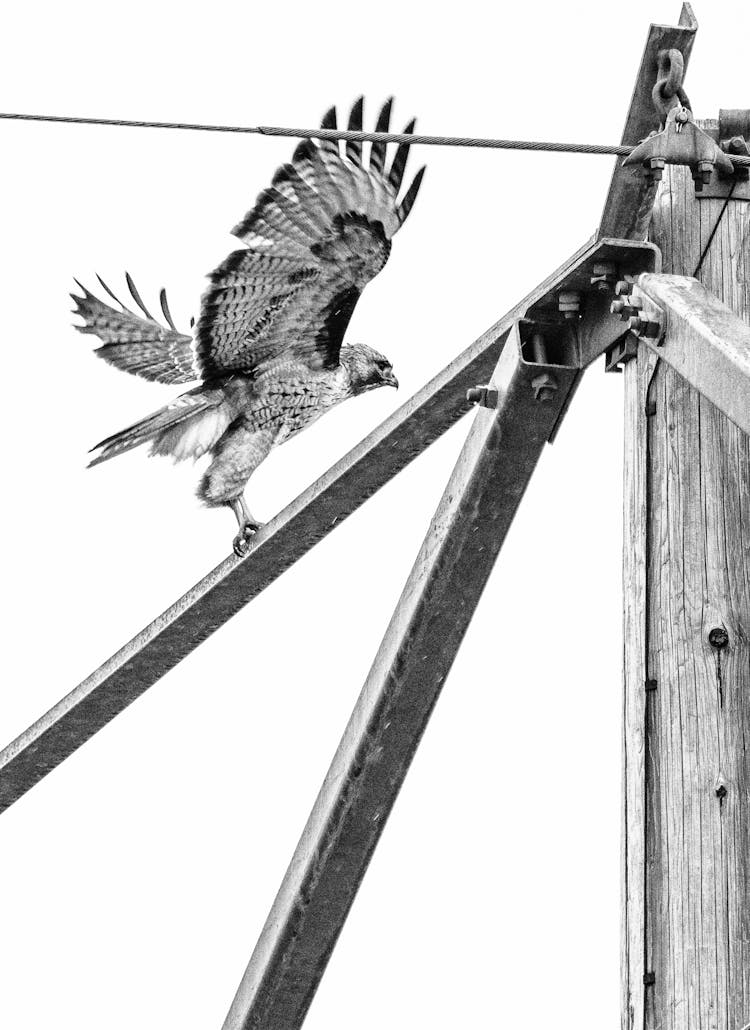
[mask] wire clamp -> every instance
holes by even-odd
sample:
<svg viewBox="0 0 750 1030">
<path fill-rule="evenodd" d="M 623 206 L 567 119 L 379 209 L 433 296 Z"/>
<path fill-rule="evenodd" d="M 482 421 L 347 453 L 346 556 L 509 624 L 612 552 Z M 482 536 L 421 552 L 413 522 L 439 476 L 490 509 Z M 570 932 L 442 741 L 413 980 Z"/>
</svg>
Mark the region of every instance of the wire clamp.
<svg viewBox="0 0 750 1030">
<path fill-rule="evenodd" d="M 623 161 L 623 166 L 642 164 L 649 184 L 654 184 L 661 180 L 666 165 L 681 165 L 690 167 L 695 184 L 696 193 L 701 193 L 704 185 L 710 182 L 714 168 L 729 176 L 734 175 L 734 167 L 728 155 L 721 150 L 714 139 L 696 125 L 691 112 L 686 108 L 677 105 L 668 111 L 664 129 L 643 140 Z"/>
</svg>

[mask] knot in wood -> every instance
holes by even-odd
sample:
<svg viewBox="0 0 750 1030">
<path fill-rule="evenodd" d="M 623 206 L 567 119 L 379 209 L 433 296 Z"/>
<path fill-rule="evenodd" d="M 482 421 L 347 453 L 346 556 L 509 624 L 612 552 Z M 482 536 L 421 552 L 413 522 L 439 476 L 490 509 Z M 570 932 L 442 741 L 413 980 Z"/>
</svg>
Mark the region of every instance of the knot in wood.
<svg viewBox="0 0 750 1030">
<path fill-rule="evenodd" d="M 726 648 L 729 642 L 729 637 L 725 628 L 721 627 L 713 627 L 709 633 L 708 638 L 708 642 L 714 649 L 719 650 Z"/>
</svg>

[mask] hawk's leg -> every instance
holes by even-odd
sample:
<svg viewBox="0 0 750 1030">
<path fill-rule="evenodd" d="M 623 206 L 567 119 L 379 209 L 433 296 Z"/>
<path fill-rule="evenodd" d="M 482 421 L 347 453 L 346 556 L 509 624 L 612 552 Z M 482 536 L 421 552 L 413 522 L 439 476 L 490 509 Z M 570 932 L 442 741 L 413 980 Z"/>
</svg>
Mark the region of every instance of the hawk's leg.
<svg viewBox="0 0 750 1030">
<path fill-rule="evenodd" d="M 235 553 L 242 556 L 246 553 L 250 536 L 259 528 L 260 524 L 250 513 L 243 495 L 245 487 L 254 470 L 259 466 L 273 447 L 276 433 L 266 429 L 259 430 L 255 429 L 250 418 L 246 417 L 233 424 L 221 438 L 212 453 L 212 460 L 199 485 L 198 495 L 208 506 L 229 506 L 237 519 L 239 531 L 233 542 Z"/>
<path fill-rule="evenodd" d="M 241 496 L 228 502 L 237 519 L 239 530 L 233 541 L 233 548 L 238 557 L 242 557 L 247 553 L 249 540 L 252 536 L 264 524 L 253 518 L 243 494 Z"/>
</svg>

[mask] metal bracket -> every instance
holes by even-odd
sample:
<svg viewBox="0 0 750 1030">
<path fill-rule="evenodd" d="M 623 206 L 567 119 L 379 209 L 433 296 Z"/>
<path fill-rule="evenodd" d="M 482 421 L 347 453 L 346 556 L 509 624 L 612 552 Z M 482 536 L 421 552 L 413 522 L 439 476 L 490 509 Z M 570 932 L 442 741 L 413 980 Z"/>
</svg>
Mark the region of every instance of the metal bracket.
<svg viewBox="0 0 750 1030">
<path fill-rule="evenodd" d="M 526 360 L 539 361 L 534 355 L 534 335 L 540 334 L 549 363 L 574 364 L 581 370 L 612 349 L 623 337 L 623 326 L 617 315 L 611 311 L 617 280 L 625 278 L 635 279 L 640 273 L 660 271 L 662 255 L 653 244 L 636 241 L 609 239 L 604 238 L 578 263 L 570 268 L 556 281 L 550 282 L 545 292 L 526 308 L 521 326 L 522 349 Z"/>
<path fill-rule="evenodd" d="M 709 182 L 715 168 L 727 176 L 734 176 L 734 167 L 728 155 L 720 148 L 715 140 L 695 124 L 692 113 L 686 108 L 677 106 L 668 111 L 664 130 L 652 134 L 638 145 L 623 161 L 623 167 L 642 163 L 649 183 L 658 182 L 662 177 L 663 169 L 667 164 L 689 166 L 695 183 L 696 193 L 700 193 Z"/>
<path fill-rule="evenodd" d="M 605 372 L 612 373 L 621 373 L 625 364 L 637 357 L 638 347 L 637 339 L 630 331 L 626 331 L 605 353 Z"/>
<path fill-rule="evenodd" d="M 553 400 L 559 387 L 559 373 L 569 374 L 571 369 L 577 369 L 575 355 L 571 353 L 568 360 L 559 357 L 557 350 L 554 362 L 550 360 L 545 335 L 535 323 L 524 320 L 516 320 L 506 345 L 517 351 L 520 365 L 528 371 L 530 387 L 535 401 L 542 403 L 547 403 Z M 488 385 L 481 385 L 470 389 L 466 393 L 467 401 L 491 410 L 499 410 L 505 402 L 502 389 Z M 557 421 L 552 428 L 553 434 L 558 425 Z"/>
</svg>

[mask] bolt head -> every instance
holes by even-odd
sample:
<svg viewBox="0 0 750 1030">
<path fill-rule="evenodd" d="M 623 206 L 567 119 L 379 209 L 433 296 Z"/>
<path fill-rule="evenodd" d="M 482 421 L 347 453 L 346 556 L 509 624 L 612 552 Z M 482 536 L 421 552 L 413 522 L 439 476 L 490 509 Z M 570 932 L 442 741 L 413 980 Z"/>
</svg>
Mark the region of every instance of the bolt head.
<svg viewBox="0 0 750 1030">
<path fill-rule="evenodd" d="M 610 309 L 611 313 L 617 315 L 623 320 L 633 316 L 637 316 L 641 308 L 641 303 L 631 298 L 621 298 L 612 302 Z"/>
<path fill-rule="evenodd" d="M 629 318 L 628 325 L 629 330 L 640 337 L 646 337 L 652 339 L 657 339 L 661 333 L 661 327 L 659 323 L 642 318 L 636 314 Z"/>
</svg>

